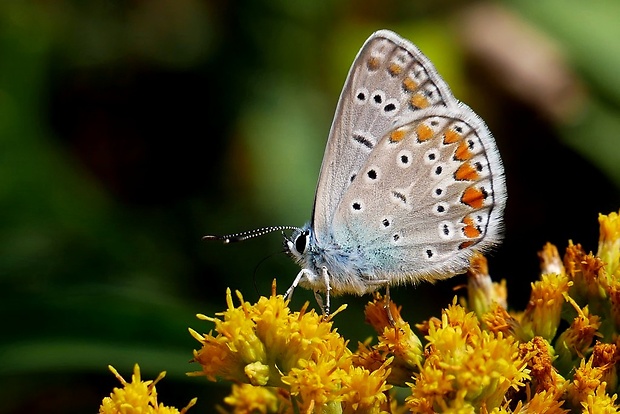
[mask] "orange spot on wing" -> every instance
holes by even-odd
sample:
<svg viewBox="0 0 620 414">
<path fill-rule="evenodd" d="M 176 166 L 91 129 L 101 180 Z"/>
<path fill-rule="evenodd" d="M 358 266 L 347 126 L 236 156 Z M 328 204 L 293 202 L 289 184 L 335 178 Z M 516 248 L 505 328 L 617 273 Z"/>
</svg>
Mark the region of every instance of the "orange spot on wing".
<svg viewBox="0 0 620 414">
<path fill-rule="evenodd" d="M 373 71 L 378 69 L 380 65 L 380 60 L 376 57 L 370 57 L 367 61 L 367 66 L 369 70 Z"/>
<path fill-rule="evenodd" d="M 472 241 L 465 241 L 460 244 L 458 248 L 461 249 L 463 249 L 469 247 L 475 243 Z"/>
<path fill-rule="evenodd" d="M 445 133 L 443 143 L 447 145 L 450 144 L 457 142 L 462 139 L 462 135 L 459 133 L 451 129 L 448 129 Z"/>
<path fill-rule="evenodd" d="M 406 91 L 411 92 L 415 91 L 418 86 L 417 82 L 416 82 L 412 79 L 410 77 L 406 77 L 403 81 L 403 87 Z"/>
<path fill-rule="evenodd" d="M 474 187 L 468 187 L 463 193 L 461 197 L 461 202 L 473 208 L 477 209 L 483 207 L 484 200 L 487 196 L 485 192 L 478 188 Z"/>
<path fill-rule="evenodd" d="M 479 175 L 475 168 L 469 163 L 463 163 L 457 170 L 454 175 L 454 178 L 459 181 L 473 181 L 477 179 Z"/>
<path fill-rule="evenodd" d="M 463 218 L 462 223 L 466 225 L 467 226 L 473 226 L 474 224 L 474 220 L 470 217 L 472 216 L 467 216 Z"/>
<path fill-rule="evenodd" d="M 424 142 L 430 139 L 434 136 L 434 133 L 432 129 L 427 125 L 423 123 L 419 125 L 418 125 L 416 129 L 417 134 L 419 143 L 420 142 Z"/>
<path fill-rule="evenodd" d="M 476 226 L 475 225 L 474 221 L 470 216 L 466 216 L 462 221 L 462 223 L 466 225 L 463 228 L 463 234 L 468 238 L 476 238 L 480 236 L 481 234 L 481 230 Z"/>
<path fill-rule="evenodd" d="M 399 65 L 395 63 L 391 63 L 388 68 L 389 73 L 393 76 L 395 76 L 399 75 L 402 71 L 402 67 Z"/>
<path fill-rule="evenodd" d="M 427 98 L 421 94 L 420 93 L 416 93 L 411 97 L 410 102 L 411 105 L 418 108 L 425 108 L 429 106 L 429 103 Z"/>
<path fill-rule="evenodd" d="M 404 129 L 399 129 L 392 131 L 390 135 L 390 142 L 399 142 L 405 138 L 406 132 Z"/>
<path fill-rule="evenodd" d="M 454 159 L 458 161 L 465 161 L 469 159 L 474 155 L 472 153 L 469 149 L 468 143 L 464 140 L 462 140 L 455 151 L 454 155 Z"/>
</svg>

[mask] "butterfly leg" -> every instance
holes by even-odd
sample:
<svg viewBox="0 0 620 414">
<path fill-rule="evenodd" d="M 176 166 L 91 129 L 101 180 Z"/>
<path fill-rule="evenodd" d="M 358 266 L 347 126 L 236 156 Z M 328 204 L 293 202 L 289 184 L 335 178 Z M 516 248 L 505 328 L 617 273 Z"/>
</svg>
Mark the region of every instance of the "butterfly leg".
<svg viewBox="0 0 620 414">
<path fill-rule="evenodd" d="M 329 316 L 330 304 L 330 295 L 331 287 L 329 279 L 329 274 L 327 269 L 324 265 L 321 270 L 321 275 L 324 280 L 326 288 L 326 299 L 324 303 L 318 291 L 315 292 L 315 297 L 325 316 Z M 292 284 L 284 294 L 284 298 L 287 300 L 291 299 L 294 290 L 299 284 L 303 277 L 304 278 L 311 282 L 319 278 L 315 273 L 308 269 L 302 269 L 297 275 Z"/>
<path fill-rule="evenodd" d="M 391 312 L 390 305 L 391 300 L 390 293 L 389 285 L 386 285 L 386 291 L 384 301 L 384 308 L 386 311 L 390 325 L 395 327 L 395 321 Z"/>
<path fill-rule="evenodd" d="M 302 269 L 297 275 L 292 284 L 287 290 L 284 295 L 285 300 L 291 300 L 293 292 L 300 282 L 304 277 L 309 280 L 313 280 L 317 279 L 317 275 L 312 272 L 311 270 L 307 269 Z"/>
<path fill-rule="evenodd" d="M 323 307 L 323 312 L 325 316 L 329 316 L 330 306 L 330 295 L 331 287 L 327 267 L 323 266 L 322 269 L 322 276 L 323 276 L 326 288 L 326 301 L 324 309 Z"/>
<path fill-rule="evenodd" d="M 321 295 L 320 291 L 315 291 L 313 292 L 317 303 L 321 309 L 323 313 L 324 316 L 326 316 L 326 312 L 323 299 Z M 329 310 L 326 311 L 329 312 Z"/>
<path fill-rule="evenodd" d="M 314 291 L 315 298 L 318 304 L 322 311 L 324 317 L 328 317 L 330 310 L 330 295 L 331 287 L 329 279 L 329 274 L 327 269 L 324 265 L 321 270 L 321 274 L 323 278 L 326 287 L 326 291 L 325 302 L 321 296 L 320 291 Z"/>
</svg>

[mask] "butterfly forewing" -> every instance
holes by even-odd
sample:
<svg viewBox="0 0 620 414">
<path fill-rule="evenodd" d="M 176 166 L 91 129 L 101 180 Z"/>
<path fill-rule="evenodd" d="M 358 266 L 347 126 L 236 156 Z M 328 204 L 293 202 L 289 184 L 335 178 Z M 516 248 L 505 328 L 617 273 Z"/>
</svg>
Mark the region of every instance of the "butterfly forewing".
<svg viewBox="0 0 620 414">
<path fill-rule="evenodd" d="M 339 101 L 326 148 L 316 193 L 312 224 L 318 243 L 326 242 L 336 209 L 345 193 L 383 136 L 425 108 L 453 106 L 457 104 L 445 82 L 441 79 L 428 59 L 412 44 L 389 31 L 380 31 L 373 34 L 362 47 L 351 68 Z"/>
<path fill-rule="evenodd" d="M 503 171 L 492 136 L 483 121 L 464 104 L 455 108 L 437 107 L 419 111 L 407 122 L 384 135 L 368 157 L 355 179 L 346 190 L 337 209 L 332 223 L 334 243 L 349 251 L 357 251 L 368 265 L 367 276 L 372 279 L 386 279 L 393 283 L 412 280 L 445 278 L 465 270 L 473 249 L 484 251 L 499 242 L 501 237 L 500 223 L 506 196 Z"/>
</svg>

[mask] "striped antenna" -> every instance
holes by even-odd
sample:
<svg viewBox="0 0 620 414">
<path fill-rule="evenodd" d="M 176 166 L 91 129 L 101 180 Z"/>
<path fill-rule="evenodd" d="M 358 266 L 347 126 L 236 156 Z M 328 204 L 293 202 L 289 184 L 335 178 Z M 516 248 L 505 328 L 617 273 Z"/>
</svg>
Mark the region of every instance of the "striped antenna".
<svg viewBox="0 0 620 414">
<path fill-rule="evenodd" d="M 227 235 L 220 236 L 214 235 L 207 235 L 202 238 L 204 240 L 215 240 L 222 241 L 225 243 L 239 242 L 256 237 L 258 237 L 272 232 L 286 230 L 300 230 L 300 228 L 292 226 L 270 226 L 239 233 Z"/>
</svg>

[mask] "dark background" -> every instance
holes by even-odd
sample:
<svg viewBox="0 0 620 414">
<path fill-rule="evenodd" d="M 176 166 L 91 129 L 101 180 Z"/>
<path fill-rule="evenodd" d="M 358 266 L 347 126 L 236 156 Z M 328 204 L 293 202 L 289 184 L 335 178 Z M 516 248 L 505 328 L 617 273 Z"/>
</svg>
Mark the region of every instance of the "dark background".
<svg viewBox="0 0 620 414">
<path fill-rule="evenodd" d="M 225 287 L 240 290 L 249 302 L 268 294 L 274 277 L 283 293 L 299 269 L 282 254 L 279 234 L 230 246 L 200 241 L 204 234 L 237 232 L 267 225 L 302 225 L 310 216 L 316 180 L 333 111 L 350 64 L 365 39 L 375 30 L 388 27 L 414 42 L 433 61 L 454 92 L 484 118 L 495 135 L 507 172 L 506 242 L 489 258 L 493 278 L 507 280 L 511 308 L 521 311 L 527 302 L 530 283 L 538 277 L 537 251 L 549 240 L 563 251 L 569 238 L 596 251 L 598 233 L 597 214 L 619 210 L 620 170 L 620 4 L 614 1 L 516 0 L 494 3 L 451 1 L 317 1 L 259 0 L 45 1 L 7 0 L 0 2 L 0 366 L 0 412 L 23 413 L 44 410 L 49 413 L 93 412 L 118 382 L 106 368 L 111 363 L 128 380 L 135 362 L 149 380 L 165 369 L 169 374 L 158 386 L 160 402 L 181 407 L 196 395 L 199 403 L 191 412 L 208 412 L 228 393 L 228 386 L 184 375 L 198 368 L 187 363 L 198 344 L 187 333 L 188 326 L 205 333 L 213 326 L 195 319 L 196 312 L 211 315 L 225 308 Z M 392 294 L 412 324 L 439 313 L 466 280 L 461 276 L 438 284 L 396 288 Z M 348 302 L 350 308 L 335 320 L 340 331 L 354 344 L 373 333 L 362 321 L 365 298 L 341 297 L 332 307 Z M 297 309 L 313 295 L 298 288 L 292 307 Z"/>
</svg>

